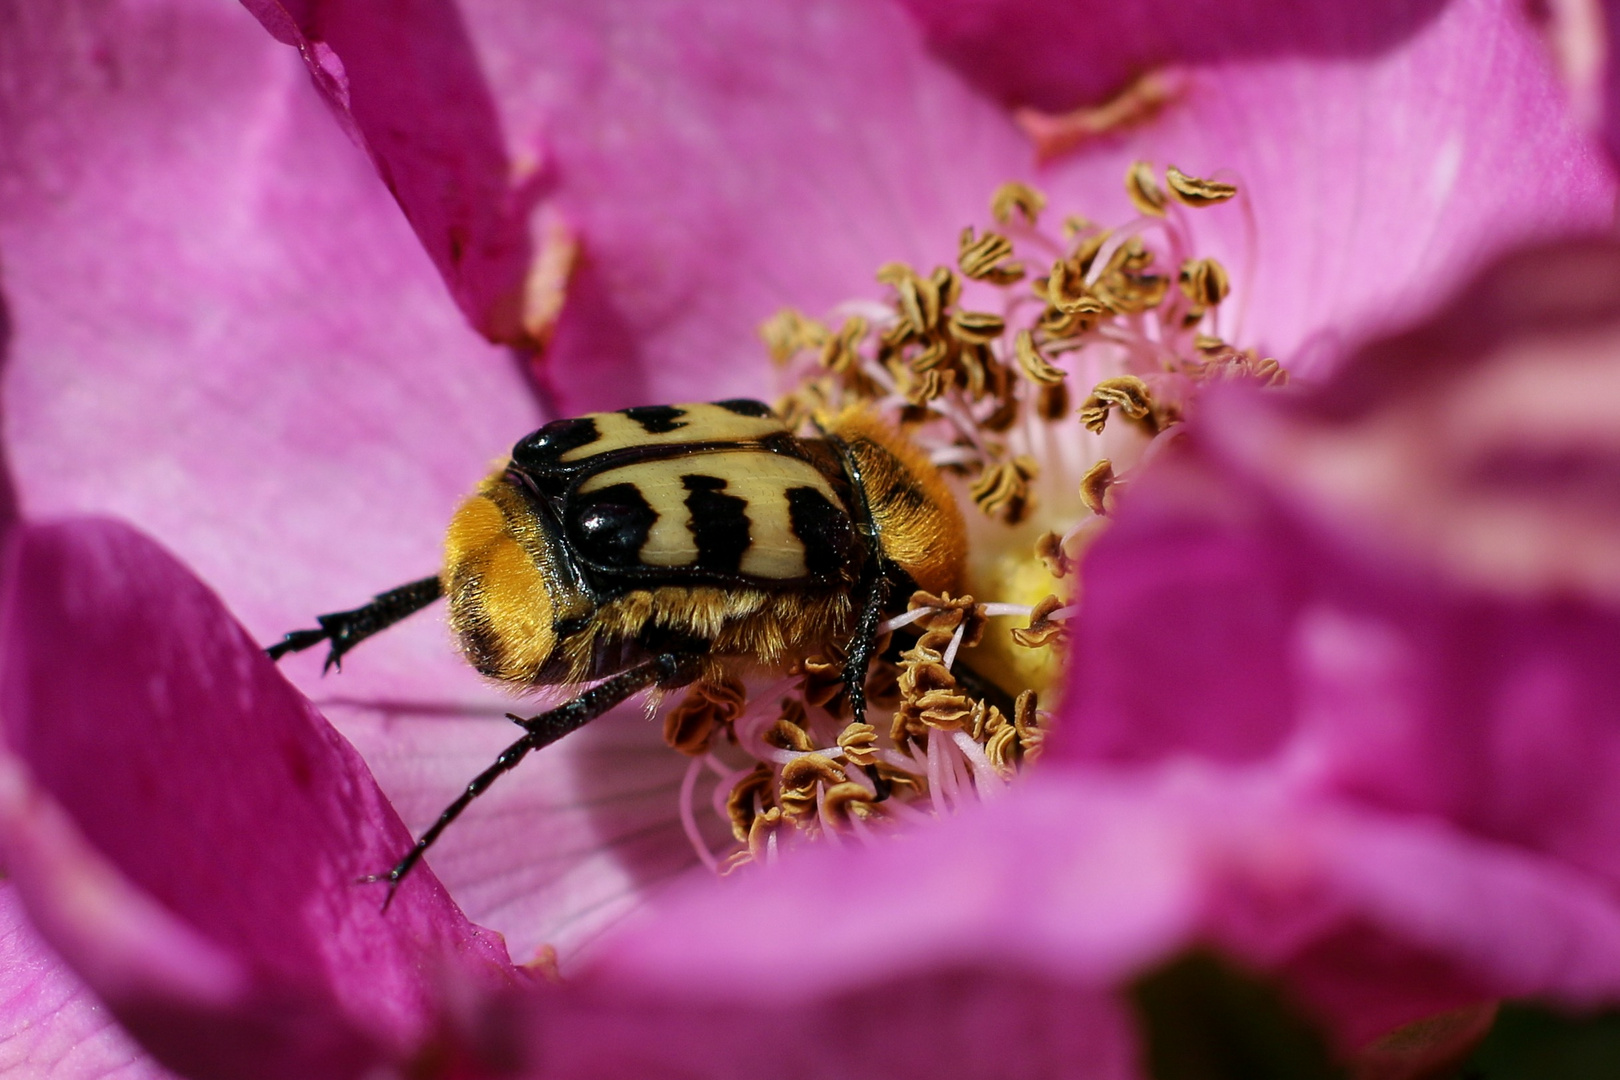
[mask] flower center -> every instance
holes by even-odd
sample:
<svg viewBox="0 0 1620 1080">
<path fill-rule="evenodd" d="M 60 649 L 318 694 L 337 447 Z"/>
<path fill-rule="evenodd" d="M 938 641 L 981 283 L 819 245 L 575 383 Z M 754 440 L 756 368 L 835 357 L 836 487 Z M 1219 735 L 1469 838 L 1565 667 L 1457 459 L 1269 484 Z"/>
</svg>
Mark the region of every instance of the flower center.
<svg viewBox="0 0 1620 1080">
<path fill-rule="evenodd" d="M 885 264 L 876 275 L 887 296 L 844 302 L 823 321 L 788 308 L 760 328 L 787 391 L 776 407 L 791 428 L 809 430 L 812 420 L 857 403 L 887 416 L 950 477 L 969 521 L 969 596 L 914 594 L 907 611 L 879 627 L 886 640 L 869 678 L 869 723 L 849 722 L 841 653 L 808 658 L 784 677 L 697 684 L 663 712 L 666 740 L 692 757 L 680 799 L 687 832 L 705 863 L 723 873 L 816 837 L 837 843 L 866 839 L 895 824 L 952 812 L 967 801 L 991 798 L 1038 758 L 1064 662 L 1065 622 L 1078 608 L 1075 562 L 1136 470 L 1191 410 L 1200 387 L 1214 380 L 1248 379 L 1270 387 L 1287 379 L 1277 362 L 1231 346 L 1220 335 L 1219 312 L 1231 289 L 1226 268 L 1193 250 L 1188 210 L 1235 199 L 1235 186 L 1182 173 L 1137 162 L 1126 172 L 1126 191 L 1140 215 L 1113 229 L 1070 215 L 1054 231 L 1046 222 L 1046 197 L 1025 184 L 1007 183 L 993 194 L 990 227 L 962 230 L 956 268 Z M 716 854 L 704 839 L 704 815 L 716 815 L 731 828 L 731 850 Z"/>
</svg>

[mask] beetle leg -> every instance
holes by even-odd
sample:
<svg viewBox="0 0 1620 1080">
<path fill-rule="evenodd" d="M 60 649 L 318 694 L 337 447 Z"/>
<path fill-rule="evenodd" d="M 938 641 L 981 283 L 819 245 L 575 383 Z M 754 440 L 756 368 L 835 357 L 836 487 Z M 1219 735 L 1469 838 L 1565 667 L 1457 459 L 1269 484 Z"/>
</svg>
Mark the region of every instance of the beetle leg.
<svg viewBox="0 0 1620 1080">
<path fill-rule="evenodd" d="M 417 839 L 408 853 L 385 875 L 367 875 L 361 882 L 387 881 L 388 890 L 382 906 L 385 911 L 402 881 L 444 831 L 462 812 L 503 774 L 512 770 L 532 751 L 543 748 L 599 716 L 632 695 L 652 685 L 669 686 L 687 682 L 697 671 L 696 657 L 688 654 L 666 653 L 596 684 L 565 704 L 535 716 L 526 718 L 508 716 L 525 729 L 525 734 L 500 754 L 494 763 L 472 780 L 461 794 L 442 811 L 436 822 Z"/>
<path fill-rule="evenodd" d="M 845 651 L 846 658 L 843 677 L 855 722 L 864 723 L 866 703 L 865 686 L 875 649 L 876 631 L 881 619 L 890 584 L 887 577 L 881 573 L 877 573 L 867 593 L 852 637 Z"/>
<path fill-rule="evenodd" d="M 865 686 L 875 649 L 876 633 L 892 583 L 887 575 L 878 569 L 873 575 L 853 636 L 847 649 L 843 676 L 855 723 L 864 723 L 866 705 Z M 888 797 L 891 788 L 888 780 L 882 777 L 875 765 L 867 765 L 863 769 L 875 787 L 875 801 L 881 802 Z"/>
<path fill-rule="evenodd" d="M 323 673 L 335 667 L 341 668 L 341 657 L 361 641 L 424 608 L 442 596 L 441 580 L 435 576 L 418 580 L 375 596 L 370 603 L 356 609 L 317 616 L 319 628 L 288 632 L 281 641 L 268 647 L 265 651 L 273 661 L 288 653 L 301 651 L 328 640 L 331 646 L 323 666 Z"/>
</svg>

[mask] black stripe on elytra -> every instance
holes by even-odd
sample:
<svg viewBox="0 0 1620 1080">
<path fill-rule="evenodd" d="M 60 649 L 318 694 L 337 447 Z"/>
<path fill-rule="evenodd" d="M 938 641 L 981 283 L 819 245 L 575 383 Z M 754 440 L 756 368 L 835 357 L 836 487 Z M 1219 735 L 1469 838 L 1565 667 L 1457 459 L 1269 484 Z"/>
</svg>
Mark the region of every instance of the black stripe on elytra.
<svg viewBox="0 0 1620 1080">
<path fill-rule="evenodd" d="M 594 420 L 587 417 L 556 420 L 527 436 L 515 445 L 512 452 L 512 463 L 521 469 L 538 472 L 544 472 L 556 465 L 562 455 L 572 450 L 591 444 L 601 437 Z"/>
<path fill-rule="evenodd" d="M 624 409 L 621 413 L 637 423 L 649 434 L 664 434 L 686 426 L 686 422 L 680 419 L 686 415 L 685 410 L 674 406 L 644 406 Z"/>
<path fill-rule="evenodd" d="M 774 417 L 774 413 L 769 406 L 760 401 L 751 399 L 730 399 L 713 403 L 718 407 L 740 416 L 755 418 L 761 418 Z"/>
<path fill-rule="evenodd" d="M 658 517 L 638 488 L 633 483 L 619 483 L 576 496 L 568 504 L 564 515 L 569 537 L 579 554 L 587 561 L 609 568 L 624 569 L 640 566 L 640 551 L 647 539 L 651 527 Z"/>
<path fill-rule="evenodd" d="M 831 502 L 817 489 L 808 486 L 789 488 L 787 493 L 792 531 L 804 547 L 807 568 L 813 576 L 831 576 L 849 561 L 854 544 L 851 522 L 846 512 Z"/>
<path fill-rule="evenodd" d="M 685 502 L 690 514 L 692 536 L 698 551 L 697 568 L 726 573 L 737 573 L 744 554 L 751 544 L 750 521 L 747 514 L 747 502 L 744 498 L 723 493 L 728 483 L 722 478 L 699 474 L 686 474 L 680 479 L 688 492 Z"/>
</svg>

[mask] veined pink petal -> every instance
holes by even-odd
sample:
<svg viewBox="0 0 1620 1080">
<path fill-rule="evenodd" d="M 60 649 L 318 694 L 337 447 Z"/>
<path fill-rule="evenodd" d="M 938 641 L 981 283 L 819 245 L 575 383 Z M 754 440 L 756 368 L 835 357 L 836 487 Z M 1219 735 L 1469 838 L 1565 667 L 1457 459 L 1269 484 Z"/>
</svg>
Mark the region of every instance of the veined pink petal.
<svg viewBox="0 0 1620 1080">
<path fill-rule="evenodd" d="M 29 924 L 14 884 L 0 885 L 0 1028 L 7 1036 L 0 1044 L 0 1072 L 48 1078 L 96 1078 L 100 1080 L 162 1080 L 173 1075 L 150 1059 L 116 1023 L 106 1009 Z"/>
<path fill-rule="evenodd" d="M 0 645 L 0 709 L 11 754 L 0 825 L 8 865 L 46 934 L 133 1032 L 166 1061 L 199 1075 L 241 1075 L 244 1046 L 263 1043 L 258 1075 L 343 1075 L 419 1048 L 447 1022 L 441 1001 L 457 985 L 492 990 L 521 983 L 498 937 L 469 924 L 428 871 L 409 881 L 385 916 L 379 887 L 355 884 L 359 876 L 387 869 L 410 839 L 357 755 L 285 681 L 206 589 L 168 555 L 121 524 L 82 522 L 22 528 L 13 540 Z M 61 664 L 67 657 L 81 658 L 70 676 Z"/>
</svg>

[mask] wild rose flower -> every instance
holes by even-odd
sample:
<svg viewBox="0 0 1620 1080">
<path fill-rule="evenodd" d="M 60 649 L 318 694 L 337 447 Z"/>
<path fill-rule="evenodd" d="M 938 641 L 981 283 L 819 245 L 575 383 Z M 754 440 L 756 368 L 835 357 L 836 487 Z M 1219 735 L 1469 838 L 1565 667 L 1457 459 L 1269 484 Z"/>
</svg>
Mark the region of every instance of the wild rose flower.
<svg viewBox="0 0 1620 1080">
<path fill-rule="evenodd" d="M 19 109 L 4 246 L 13 323 L 10 453 L 27 517 L 118 511 L 179 550 L 263 641 L 328 606 L 422 574 L 453 498 L 539 414 L 516 372 L 465 327 L 527 349 L 549 339 L 536 377 L 554 410 L 766 392 L 755 328 L 781 306 L 831 312 L 888 259 L 945 263 L 1000 183 L 1027 173 L 1059 205 L 1119 221 L 1134 215 L 1118 179 L 1137 158 L 1236 175 L 1254 216 L 1199 219 L 1199 245 L 1231 267 L 1249 341 L 1307 377 L 1333 370 L 1350 342 L 1424 309 L 1490 252 L 1525 236 L 1608 222 L 1613 184 L 1565 118 L 1535 41 L 1513 13 L 1484 3 L 1433 7 L 1345 41 L 1331 21 L 1278 24 L 1258 8 L 1175 37 L 1152 18 L 1103 27 L 1048 8 L 955 7 L 758 13 L 616 12 L 430 8 L 377 22 L 340 4 L 313 10 L 259 4 L 254 13 L 301 50 L 341 120 L 372 155 L 461 311 L 452 311 L 399 221 L 276 50 L 227 12 L 175 6 L 119 14 L 115 24 L 31 15 L 26 86 L 50 89 Z M 376 867 L 404 836 L 362 773 L 172 562 L 116 528 L 27 526 L 15 543 L 5 714 L 14 753 L 6 857 L 42 930 L 149 1046 L 184 1069 L 239 1072 L 253 1039 L 305 1031 L 284 1058 L 254 1057 L 266 1074 L 413 1054 L 500 1056 L 496 1030 L 528 1032 L 554 1072 L 626 1052 L 707 1072 L 826 1048 L 838 1023 L 849 1070 L 917 1068 L 956 1047 L 920 1017 L 850 1040 L 844 1019 L 897 990 L 920 1010 L 960 1007 L 1029 1024 L 1047 1064 L 1133 1067 L 1118 983 L 1190 940 L 1209 939 L 1298 977 L 1347 1042 L 1475 993 L 1547 991 L 1584 1001 L 1608 992 L 1598 975 L 1498 970 L 1420 916 L 1464 906 L 1374 867 L 1459 864 L 1445 882 L 1498 892 L 1515 883 L 1602 967 L 1606 909 L 1552 869 L 1407 829 L 1354 802 L 1306 806 L 1286 779 L 1195 770 L 1190 777 L 1054 771 L 996 808 L 876 851 L 820 852 L 606 945 L 594 973 L 552 997 L 518 999 L 536 1014 L 515 1029 L 464 1003 L 520 981 L 424 875 L 417 908 L 383 921 L 347 877 Z M 576 941 L 693 861 L 673 811 L 682 762 L 644 751 L 630 727 L 602 725 L 547 753 L 493 796 L 464 844 L 432 860 L 463 904 L 525 958 L 539 943 Z M 490 702 L 425 622 L 356 657 L 338 685 L 289 668 L 362 749 L 407 818 L 425 821 L 507 736 L 477 713 Z M 1181 95 L 1154 117 L 1036 167 L 1028 133 L 1054 153 L 1098 118 L 1059 114 L 1139 65 L 1186 62 Z M 1225 894 L 1313 885 L 1327 911 L 1374 927 L 1319 958 L 1239 921 L 1256 909 Z M 152 792 L 177 733 L 175 701 L 230 737 L 176 747 L 206 831 Z M 847 938 L 849 910 L 937 911 L 940 894 L 959 902 L 897 943 Z M 1461 953 L 1471 970 L 1366 1010 L 1334 991 L 1400 984 Z M 1024 892 L 1043 864 L 976 860 L 1009 832 L 1039 840 L 1053 887 Z M 1364 940 L 1410 946 L 1364 983 L 1342 978 L 1343 954 Z M 266 820 L 263 857 L 207 860 L 250 820 Z M 932 998 L 943 944 L 980 976 Z M 1093 1018 L 1065 1044 L 1040 1010 L 1071 1005 Z M 73 753 L 116 711 L 129 725 L 94 758 Z M 118 655 L 96 681 L 64 670 L 75 651 Z M 1145 876 L 1108 858 L 1145 835 L 1155 841 Z M 306 782 L 317 791 L 315 817 L 272 821 Z M 758 996 L 762 969 L 803 971 L 777 998 Z M 1233 664 L 1220 673 L 1261 698 L 1279 687 Z M 1002 899 L 1034 924 L 986 930 Z M 1068 755 L 1115 760 L 1087 728 Z M 119 922 L 91 918 L 67 896 L 100 897 Z M 1076 865 L 1121 896 L 1073 890 Z M 816 916 L 795 939 L 778 926 L 792 909 Z M 168 805 L 143 831 L 128 807 Z M 1251 728 L 1222 722 L 1211 736 L 1244 740 Z M 784 1001 L 823 1001 L 813 1023 Z M 1501 923 L 1459 929 L 1488 943 Z M 1302 924 L 1337 926 L 1307 903 Z M 1269 831 L 1286 810 L 1298 831 Z"/>
</svg>

